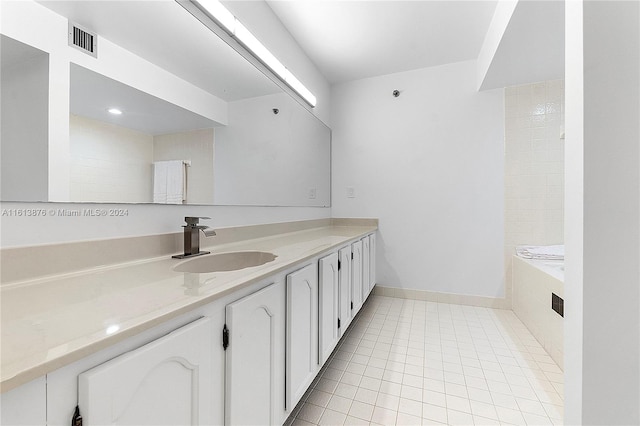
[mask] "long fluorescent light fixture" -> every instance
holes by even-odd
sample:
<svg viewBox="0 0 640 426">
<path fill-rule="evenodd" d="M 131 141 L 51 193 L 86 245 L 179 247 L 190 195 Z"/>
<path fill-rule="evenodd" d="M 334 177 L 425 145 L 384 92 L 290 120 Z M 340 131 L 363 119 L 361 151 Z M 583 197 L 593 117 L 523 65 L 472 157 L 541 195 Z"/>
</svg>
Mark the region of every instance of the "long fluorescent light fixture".
<svg viewBox="0 0 640 426">
<path fill-rule="evenodd" d="M 190 0 L 211 18 L 221 27 L 240 42 L 244 47 L 273 72 L 286 84 L 305 100 L 311 107 L 315 107 L 317 102 L 316 97 L 284 66 L 253 34 L 218 0 Z"/>
</svg>

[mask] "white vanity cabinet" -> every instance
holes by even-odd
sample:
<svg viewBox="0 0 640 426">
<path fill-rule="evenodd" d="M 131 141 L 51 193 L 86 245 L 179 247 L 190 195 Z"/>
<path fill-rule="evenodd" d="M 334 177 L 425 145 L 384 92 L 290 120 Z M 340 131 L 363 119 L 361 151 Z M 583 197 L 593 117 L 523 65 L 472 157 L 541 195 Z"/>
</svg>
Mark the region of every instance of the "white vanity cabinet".
<svg viewBox="0 0 640 426">
<path fill-rule="evenodd" d="M 375 235 L 369 235 L 295 264 L 288 268 L 159 324 L 144 332 L 129 337 L 88 356 L 50 372 L 45 376 L 2 394 L 1 424 L 22 425 L 69 425 L 77 404 L 85 425 L 108 424 L 228 424 L 282 424 L 298 403 L 347 330 L 368 296 L 375 281 Z"/>
<path fill-rule="evenodd" d="M 317 374 L 319 361 L 318 354 L 318 277 L 317 261 L 295 272 L 288 274 L 286 280 L 286 391 L 286 410 L 293 409 L 305 392 Z"/>
<path fill-rule="evenodd" d="M 362 239 L 362 300 L 364 304 L 370 292 L 370 240 L 368 235 Z"/>
<path fill-rule="evenodd" d="M 353 302 L 352 311 L 352 315 L 355 316 L 362 306 L 363 300 L 363 291 L 362 289 L 363 285 L 362 276 L 362 241 L 357 241 L 351 245 L 352 255 L 351 266 L 352 304 Z"/>
<path fill-rule="evenodd" d="M 226 306 L 226 329 L 228 333 L 228 346 L 226 350 L 226 360 L 225 425 L 245 425 L 276 424 L 280 422 L 284 410 L 282 397 L 284 388 L 284 360 L 285 298 L 284 281 L 280 280 L 262 289 Z"/>
<path fill-rule="evenodd" d="M 0 425 L 22 426 L 31 425 L 46 425 L 46 382 L 45 377 L 41 377 L 2 394 L 0 398 Z"/>
<path fill-rule="evenodd" d="M 335 252 L 330 255 L 324 257 L 319 260 L 319 347 L 320 365 L 324 364 L 337 344 L 340 336 L 340 312 L 339 307 L 340 285 L 339 281 L 338 254 L 339 253 Z"/>
<path fill-rule="evenodd" d="M 354 312 L 352 311 L 353 305 L 352 301 L 353 291 L 352 286 L 351 247 L 350 245 L 343 248 L 338 251 L 339 265 L 339 278 L 340 290 L 339 307 L 341 324 L 340 325 L 340 335 L 344 334 L 353 319 Z"/>
<path fill-rule="evenodd" d="M 376 235 L 377 234 L 373 233 L 368 236 L 369 240 L 370 255 L 369 258 L 369 283 L 370 281 L 369 288 L 369 294 L 375 286 L 376 282 Z"/>
<path fill-rule="evenodd" d="M 214 377 L 212 371 L 213 332 L 210 319 L 202 318 L 148 344 L 80 374 L 78 385 L 78 399 L 84 425 L 123 424 L 149 425 L 168 424 L 206 425 L 214 422 L 211 400 Z"/>
<path fill-rule="evenodd" d="M 376 238 L 375 234 L 370 234 L 362 239 L 363 248 L 362 249 L 362 273 L 363 303 L 365 302 L 375 286 L 376 268 Z"/>
</svg>

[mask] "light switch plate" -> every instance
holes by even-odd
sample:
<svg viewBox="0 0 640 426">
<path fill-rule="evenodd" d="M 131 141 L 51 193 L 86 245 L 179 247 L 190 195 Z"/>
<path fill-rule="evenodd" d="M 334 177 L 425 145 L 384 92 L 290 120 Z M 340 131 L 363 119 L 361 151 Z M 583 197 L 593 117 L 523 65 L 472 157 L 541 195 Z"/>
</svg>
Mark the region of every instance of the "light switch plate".
<svg viewBox="0 0 640 426">
<path fill-rule="evenodd" d="M 355 198 L 355 191 L 354 187 L 347 187 L 346 190 L 346 194 L 348 198 Z"/>
</svg>

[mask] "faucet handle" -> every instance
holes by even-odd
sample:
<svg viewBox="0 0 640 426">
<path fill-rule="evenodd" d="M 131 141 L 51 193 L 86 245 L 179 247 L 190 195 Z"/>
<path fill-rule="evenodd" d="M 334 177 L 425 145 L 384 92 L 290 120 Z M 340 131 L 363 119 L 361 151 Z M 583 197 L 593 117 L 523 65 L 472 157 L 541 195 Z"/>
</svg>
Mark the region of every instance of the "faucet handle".
<svg viewBox="0 0 640 426">
<path fill-rule="evenodd" d="M 188 226 L 193 226 L 198 225 L 199 221 L 199 219 L 210 219 L 210 217 L 185 217 L 185 222 L 186 222 Z"/>
</svg>

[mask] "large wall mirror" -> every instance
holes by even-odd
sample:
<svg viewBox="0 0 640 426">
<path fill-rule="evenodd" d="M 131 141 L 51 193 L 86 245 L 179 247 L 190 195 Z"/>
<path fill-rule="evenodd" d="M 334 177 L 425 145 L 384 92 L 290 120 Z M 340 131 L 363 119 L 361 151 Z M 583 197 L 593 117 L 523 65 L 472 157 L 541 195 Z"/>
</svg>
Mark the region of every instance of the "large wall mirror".
<svg viewBox="0 0 640 426">
<path fill-rule="evenodd" d="M 41 38 L 61 39 L 60 34 L 45 34 L 63 26 L 65 33 L 67 20 L 98 35 L 96 59 L 70 46 L 23 37 L 19 29 L 3 28 L 0 50 L 2 57 L 2 201 L 34 201 L 281 206 L 330 206 L 331 130 L 278 85 L 174 1 L 110 2 L 45 1 L 3 8 L 3 13 L 14 13 L 16 21 L 36 12 L 51 18 L 52 25 L 43 25 Z M 53 118 L 68 119 L 68 128 Z M 60 94 L 63 86 L 68 93 Z"/>
</svg>

